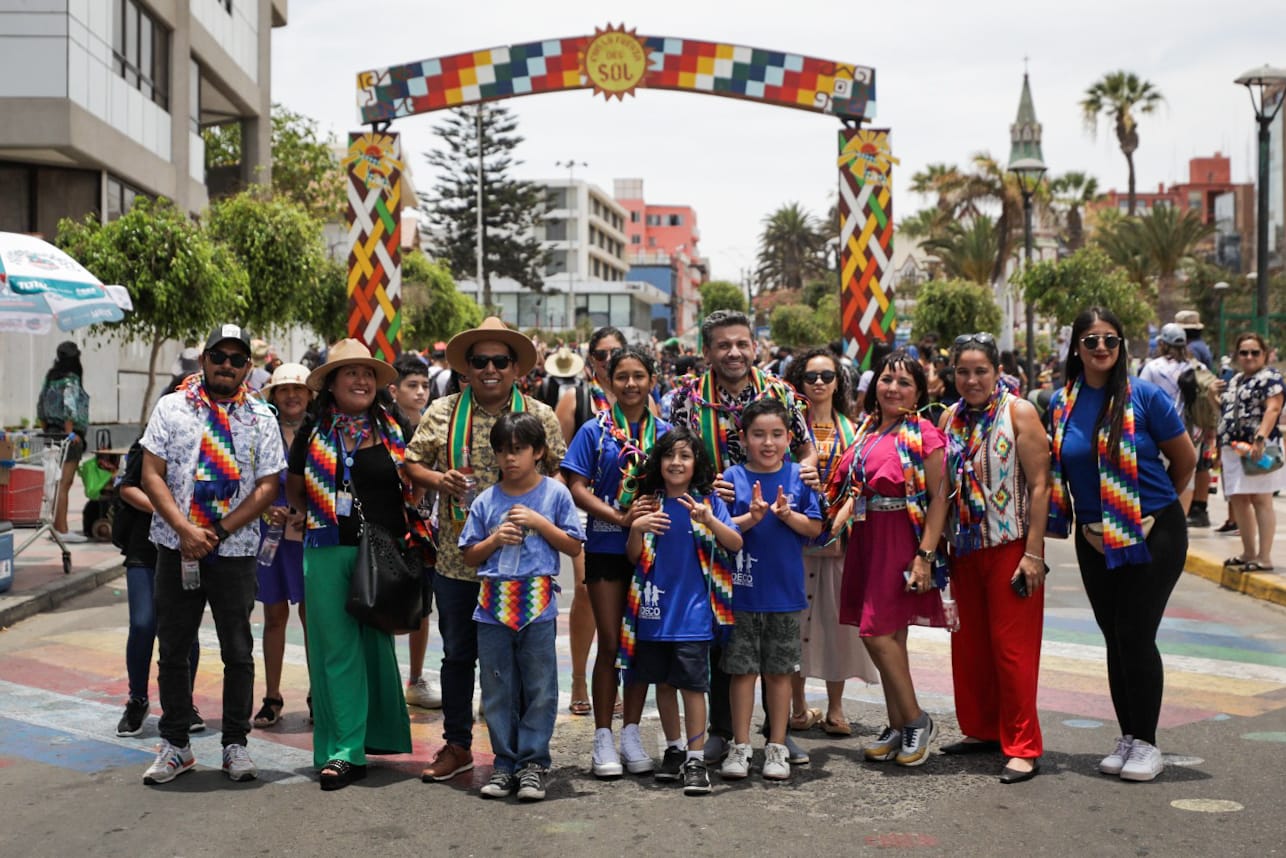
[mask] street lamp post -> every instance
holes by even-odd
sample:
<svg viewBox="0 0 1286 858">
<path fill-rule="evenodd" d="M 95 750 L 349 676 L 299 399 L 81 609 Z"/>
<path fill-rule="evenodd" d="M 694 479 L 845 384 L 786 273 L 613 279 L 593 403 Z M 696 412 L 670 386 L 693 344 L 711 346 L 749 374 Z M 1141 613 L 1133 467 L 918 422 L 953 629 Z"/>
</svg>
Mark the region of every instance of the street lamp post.
<svg viewBox="0 0 1286 858">
<path fill-rule="evenodd" d="M 1217 352 L 1215 358 L 1223 357 L 1225 350 L 1225 330 L 1224 301 L 1226 293 L 1231 287 L 1227 281 L 1219 281 L 1212 286 L 1217 298 L 1218 317 Z M 1209 367 L 1214 372 L 1215 367 Z"/>
<path fill-rule="evenodd" d="M 569 329 L 576 330 L 573 264 L 574 258 L 577 248 L 574 236 L 578 239 L 579 227 L 578 218 L 572 215 L 574 208 L 572 204 L 573 196 L 576 192 L 574 182 L 574 171 L 576 167 L 589 167 L 587 162 L 571 159 L 564 161 L 557 161 L 555 166 L 564 167 L 568 170 L 569 180 L 566 203 L 568 215 L 568 242 L 567 263 L 568 275 L 567 318 Z"/>
<path fill-rule="evenodd" d="M 1047 169 L 1046 165 L 1038 159 L 1028 158 L 1009 163 L 1009 171 L 1014 173 L 1018 179 L 1023 200 L 1024 218 L 1024 270 L 1031 269 L 1033 253 L 1033 232 L 1032 199 Z M 1026 370 L 1029 390 L 1034 386 L 1037 377 L 1034 373 L 1035 335 L 1034 309 L 1031 302 L 1024 295 L 1024 301 L 1026 328 Z"/>
<path fill-rule="evenodd" d="M 1270 279 L 1268 272 L 1269 160 L 1270 127 L 1286 97 L 1282 92 L 1277 93 L 1273 104 L 1269 103 L 1267 90 L 1286 84 L 1286 70 L 1265 65 L 1240 75 L 1234 82 L 1246 87 L 1250 96 L 1258 125 L 1259 163 L 1259 182 L 1258 186 L 1256 256 L 1257 261 L 1256 326 L 1260 334 L 1268 334 L 1268 298 Z"/>
</svg>

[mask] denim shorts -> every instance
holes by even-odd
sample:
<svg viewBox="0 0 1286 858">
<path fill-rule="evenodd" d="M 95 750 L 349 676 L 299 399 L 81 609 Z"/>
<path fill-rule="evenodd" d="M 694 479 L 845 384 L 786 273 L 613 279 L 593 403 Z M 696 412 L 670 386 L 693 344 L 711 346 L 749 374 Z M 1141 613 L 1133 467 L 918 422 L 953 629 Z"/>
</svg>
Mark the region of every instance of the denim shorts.
<svg viewBox="0 0 1286 858">
<path fill-rule="evenodd" d="M 800 634 L 800 612 L 772 613 L 744 611 L 734 611 L 734 625 L 729 642 L 724 646 L 721 669 L 729 675 L 789 674 L 797 671 L 802 657 Z"/>
<path fill-rule="evenodd" d="M 587 583 L 601 581 L 628 582 L 634 574 L 634 565 L 622 554 L 587 552 L 585 556 L 585 578 Z"/>
<path fill-rule="evenodd" d="M 638 641 L 631 667 L 627 674 L 627 682 L 634 684 L 665 684 L 678 689 L 705 693 L 709 690 L 709 641 Z"/>
</svg>

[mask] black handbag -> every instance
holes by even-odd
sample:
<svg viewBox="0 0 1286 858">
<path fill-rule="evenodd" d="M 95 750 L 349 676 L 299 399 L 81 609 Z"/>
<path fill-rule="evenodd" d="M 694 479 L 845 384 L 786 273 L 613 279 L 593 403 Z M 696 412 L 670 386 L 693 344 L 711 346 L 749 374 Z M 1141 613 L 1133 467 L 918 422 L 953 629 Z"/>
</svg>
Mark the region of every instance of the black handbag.
<svg viewBox="0 0 1286 858">
<path fill-rule="evenodd" d="M 408 633 L 419 629 L 425 612 L 425 581 L 418 550 L 407 545 L 405 539 L 396 537 L 384 528 L 367 521 L 362 513 L 360 502 L 354 498 L 354 507 L 358 514 L 360 533 L 356 559 L 354 563 L 345 610 L 360 622 L 389 634 Z"/>
</svg>

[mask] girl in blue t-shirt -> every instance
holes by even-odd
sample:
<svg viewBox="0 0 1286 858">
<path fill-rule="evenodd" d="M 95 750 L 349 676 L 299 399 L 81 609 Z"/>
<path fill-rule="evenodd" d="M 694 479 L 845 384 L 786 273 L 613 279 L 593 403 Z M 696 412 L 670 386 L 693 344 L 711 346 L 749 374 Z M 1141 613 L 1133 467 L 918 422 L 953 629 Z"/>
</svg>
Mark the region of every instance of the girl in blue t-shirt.
<svg viewBox="0 0 1286 858">
<path fill-rule="evenodd" d="M 632 521 L 625 548 L 626 556 L 635 566 L 621 637 L 621 664 L 627 668 L 627 689 L 646 694 L 647 685 L 655 683 L 657 705 L 667 745 L 656 779 L 671 781 L 682 778 L 686 796 L 710 793 L 710 782 L 704 758 L 709 647 L 716 627 L 731 624 L 732 553 L 742 548 L 742 537 L 731 521 L 726 505 L 711 490 L 715 473 L 702 445 L 686 427 L 677 427 L 657 442 L 648 458 L 639 487 L 641 493 L 660 501 Z M 678 695 L 681 691 L 687 739 L 680 731 Z"/>
</svg>

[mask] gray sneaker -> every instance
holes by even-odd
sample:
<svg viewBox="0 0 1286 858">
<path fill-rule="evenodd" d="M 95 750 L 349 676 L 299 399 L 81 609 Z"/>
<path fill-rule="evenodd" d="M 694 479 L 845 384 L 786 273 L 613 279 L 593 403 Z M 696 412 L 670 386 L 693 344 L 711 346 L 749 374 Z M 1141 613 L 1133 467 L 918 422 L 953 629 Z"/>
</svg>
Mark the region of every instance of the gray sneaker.
<svg viewBox="0 0 1286 858">
<path fill-rule="evenodd" d="M 258 769 L 251 759 L 245 746 L 238 744 L 231 744 L 223 746 L 223 769 L 231 781 L 244 781 L 257 779 Z"/>
<path fill-rule="evenodd" d="M 517 779 L 518 787 L 517 796 L 520 801 L 536 801 L 543 800 L 546 795 L 545 779 L 547 774 L 539 767 L 535 765 L 528 765 L 519 772 Z"/>
</svg>

